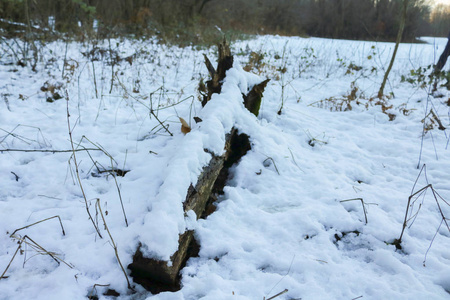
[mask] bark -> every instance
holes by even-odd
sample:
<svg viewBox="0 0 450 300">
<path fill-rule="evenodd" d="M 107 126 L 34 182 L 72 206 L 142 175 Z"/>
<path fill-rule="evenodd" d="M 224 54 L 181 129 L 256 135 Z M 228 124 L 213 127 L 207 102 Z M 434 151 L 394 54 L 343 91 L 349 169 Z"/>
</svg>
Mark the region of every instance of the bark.
<svg viewBox="0 0 450 300">
<path fill-rule="evenodd" d="M 436 77 L 433 86 L 433 90 L 432 90 L 434 93 L 437 89 L 438 82 L 439 78 L 439 75 L 447 61 L 447 60 L 450 55 L 450 32 L 448 36 L 448 41 L 444 50 L 439 59 L 437 63 L 434 67 L 434 76 Z M 447 86 L 449 84 L 448 80 L 447 82 Z"/>
<path fill-rule="evenodd" d="M 441 71 L 446 63 L 448 58 L 450 55 L 450 34 L 449 32 L 448 40 L 447 44 L 436 65 L 435 66 L 435 71 Z"/>
</svg>

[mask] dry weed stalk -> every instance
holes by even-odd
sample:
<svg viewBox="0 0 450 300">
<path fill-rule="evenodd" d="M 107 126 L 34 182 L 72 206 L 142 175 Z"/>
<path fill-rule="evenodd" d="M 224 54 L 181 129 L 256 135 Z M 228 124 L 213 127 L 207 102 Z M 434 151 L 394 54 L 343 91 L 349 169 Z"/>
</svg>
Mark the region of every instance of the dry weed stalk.
<svg viewBox="0 0 450 300">
<path fill-rule="evenodd" d="M 26 226 L 16 229 L 10 236 L 10 238 L 16 239 L 19 241 L 18 246 L 12 258 L 4 271 L 0 277 L 0 279 L 8 277 L 3 275 L 7 274 L 6 273 L 17 254 L 22 247 L 23 242 L 28 245 L 35 250 L 36 250 L 37 254 L 48 255 L 54 259 L 58 264 L 60 264 L 59 260 L 71 268 L 73 267 L 61 259 L 57 257 L 55 253 L 49 252 L 26 235 L 22 237 L 15 234 L 19 231 L 25 229 L 46 221 L 50 220 L 54 218 L 58 218 L 61 226 L 62 234 L 65 235 L 64 227 L 63 227 L 61 219 L 57 214 L 55 216 L 44 219 Z M 22 249 L 21 255 L 23 251 Z"/>
<path fill-rule="evenodd" d="M 361 201 L 361 203 L 362 205 L 365 218 L 365 224 L 367 224 L 368 223 L 367 212 L 363 198 L 356 198 L 352 199 L 342 200 L 339 202 L 344 203 L 342 202 L 357 201 L 357 200 Z"/>
<path fill-rule="evenodd" d="M 92 142 L 90 139 L 85 136 L 83 136 L 77 146 L 76 150 L 86 150 L 86 152 L 96 168 L 99 174 L 107 172 L 114 178 L 120 201 L 123 213 L 126 226 L 128 227 L 128 223 L 121 195 L 121 191 L 119 185 L 117 181 L 117 176 L 115 175 L 123 176 L 129 171 L 121 170 L 114 167 L 114 164 L 117 165 L 117 163 L 112 156 L 112 155 L 107 152 L 100 144 Z M 111 164 L 111 169 L 109 170 L 104 167 L 97 161 L 95 161 L 91 154 L 90 155 L 89 150 L 95 150 L 103 152 L 110 160 Z M 89 148 L 77 149 L 80 147 L 83 140 L 85 140 L 91 144 L 97 148 Z M 73 153 L 71 157 L 73 159 Z"/>
<path fill-rule="evenodd" d="M 98 148 L 93 148 L 102 152 L 110 159 L 111 164 L 111 168 L 112 169 L 108 170 L 99 163 L 93 159 L 93 158 L 89 152 L 90 151 L 86 151 L 89 157 L 97 169 L 98 173 L 102 173 L 106 172 L 108 173 L 114 178 L 120 201 L 123 213 L 126 226 L 128 227 L 128 223 L 127 218 L 124 207 L 123 202 L 121 195 L 121 191 L 118 183 L 116 174 L 124 174 L 118 176 L 123 176 L 128 172 L 124 170 L 120 170 L 114 167 L 114 164 L 117 165 L 117 163 L 112 156 L 112 155 L 107 152 L 100 144 L 92 142 L 92 141 L 85 136 L 84 135 L 77 146 L 81 146 L 80 145 L 83 140 L 89 141 L 88 142 Z M 103 168 L 101 170 L 99 166 Z"/>
<path fill-rule="evenodd" d="M 4 276 L 11 265 L 20 249 L 21 253 L 22 254 L 26 252 L 22 249 L 23 244 L 30 246 L 34 250 L 36 251 L 36 255 L 47 255 L 57 262 L 59 266 L 61 262 L 71 268 L 72 270 L 73 266 L 69 264 L 59 257 L 56 253 L 48 251 L 28 236 L 26 235 L 22 237 L 15 235 L 11 235 L 11 238 L 18 240 L 18 246 L 12 258 L 8 264 L 4 271 L 0 277 L 0 279 L 5 279 L 9 276 Z M 27 260 L 25 257 L 24 264 L 25 264 Z M 27 226 L 29 227 L 38 223 Z"/>
<path fill-rule="evenodd" d="M 169 126 L 164 124 L 165 121 L 161 121 L 158 116 L 157 112 L 162 109 L 171 107 L 179 104 L 191 98 L 192 96 L 185 98 L 174 104 L 166 106 L 167 107 L 160 108 L 161 97 L 166 94 L 166 89 L 164 88 L 164 84 L 153 92 L 149 94 L 150 102 L 150 107 L 146 104 L 140 99 L 131 94 L 127 89 L 125 85 L 121 82 L 119 78 L 117 78 L 118 83 L 122 88 L 126 96 L 131 98 L 141 104 L 149 110 L 150 119 L 152 116 L 158 121 L 159 125 L 155 126 L 151 131 L 160 126 L 171 136 L 173 136 L 169 129 Z M 153 97 L 158 91 L 160 92 L 157 107 L 155 110 L 153 107 Z M 142 98 L 147 100 L 147 97 Z"/>
<path fill-rule="evenodd" d="M 96 287 L 108 287 L 111 285 L 109 284 L 94 284 L 92 289 L 88 296 L 87 295 L 88 299 L 98 299 L 98 296 L 95 294 L 98 294 Z"/>
<path fill-rule="evenodd" d="M 96 74 L 94 61 L 93 60 L 91 61 L 92 67 L 93 77 L 94 85 L 95 95 L 98 100 L 98 92 L 97 85 Z"/>
<path fill-rule="evenodd" d="M 349 93 L 340 97 L 334 97 L 334 96 L 311 103 L 307 106 L 311 106 L 328 109 L 331 111 L 350 111 L 354 109 L 354 105 L 362 107 L 366 110 L 369 110 L 369 107 L 380 106 L 382 112 L 389 117 L 389 121 L 393 121 L 398 116 L 394 113 L 390 113 L 391 110 L 395 109 L 402 113 L 402 114 L 406 116 L 410 114 L 413 109 L 406 109 L 406 103 L 394 108 L 395 105 L 389 104 L 388 100 L 392 98 L 392 96 L 384 96 L 379 99 L 375 97 L 367 97 L 360 89 L 356 84 L 356 80 L 351 83 L 351 89 Z"/>
<path fill-rule="evenodd" d="M 422 167 L 414 184 L 410 195 L 408 199 L 406 210 L 401 233 L 399 238 L 394 240 L 392 244 L 396 246 L 397 249 L 401 250 L 402 248 L 401 244 L 404 232 L 407 226 L 411 227 L 418 215 L 424 201 L 425 195 L 427 190 L 431 190 L 434 199 L 440 215 L 441 221 L 426 253 L 425 258 L 423 264 L 425 265 L 426 260 L 426 256 L 431 247 L 436 235 L 443 224 L 445 224 L 450 233 L 450 228 L 448 220 L 443 211 L 441 205 L 443 203 L 450 207 L 450 203 L 445 200 L 434 188 L 428 181 L 426 173 L 426 167 L 425 163 Z M 418 190 L 414 192 L 415 187 L 419 179 L 423 171 L 427 185 Z M 414 205 L 418 198 L 423 196 L 423 199 L 415 213 L 413 213 Z"/>
<path fill-rule="evenodd" d="M 4 279 L 8 278 L 8 276 L 4 276 L 9 268 L 11 264 L 18 252 L 21 248 L 21 244 L 23 243 L 19 242 L 19 245 L 16 250 L 12 258 L 9 263 L 0 277 L 0 279 Z"/>
<path fill-rule="evenodd" d="M 169 130 L 168 128 L 169 126 L 166 127 L 162 121 L 158 118 L 157 114 L 155 114 L 155 110 L 153 108 L 153 103 L 152 99 L 153 93 L 151 93 L 150 96 L 150 116 L 151 114 L 166 131 L 170 136 L 174 136 L 173 135 Z M 159 103 L 158 106 L 159 108 Z"/>
<path fill-rule="evenodd" d="M 290 148 L 288 146 L 288 149 L 291 155 L 292 160 L 295 165 L 295 167 L 296 165 L 298 169 L 304 173 L 305 173 L 303 169 L 298 165 L 292 152 Z"/>
<path fill-rule="evenodd" d="M 287 272 L 272 288 L 267 294 L 266 296 L 270 294 L 275 287 L 282 281 L 283 281 L 285 277 L 289 275 L 292 265 L 295 259 L 295 255 L 294 255 L 289 266 L 289 268 Z M 270 300 L 275 298 L 288 292 L 288 289 L 286 289 L 281 292 L 267 299 L 265 298 L 267 297 L 263 297 L 263 300 Z"/>
<path fill-rule="evenodd" d="M 75 152 L 75 147 L 73 142 L 72 133 L 72 129 L 70 124 L 69 99 L 68 94 L 66 89 L 65 93 L 67 104 L 67 121 L 68 125 L 69 135 L 71 146 L 73 150 L 72 159 L 74 160 L 76 175 L 83 197 L 85 201 L 86 210 L 93 225 L 96 231 L 100 238 L 103 238 L 100 233 L 99 229 L 91 215 L 89 209 L 89 207 L 86 195 L 84 191 L 79 173 L 79 170 Z M 100 199 L 96 198 L 96 207 L 100 213 L 102 219 L 106 230 L 110 238 L 111 243 L 115 252 L 116 257 L 119 264 L 126 278 L 127 284 L 129 289 L 133 289 L 132 288 L 125 270 L 120 260 L 118 253 L 118 249 L 110 232 L 100 205 Z M 111 159 L 112 166 L 114 160 L 110 154 L 100 146 L 96 144 L 91 142 L 90 140 L 83 136 L 87 140 L 92 144 L 97 147 Z M 120 188 L 119 190 L 119 194 L 123 208 L 122 200 L 120 194 Z M 126 218 L 125 212 L 124 212 L 126 224 L 128 225 Z"/>
<path fill-rule="evenodd" d="M 447 127 L 443 126 L 442 122 L 438 116 L 434 111 L 433 109 L 430 109 L 430 111 L 421 121 L 424 125 L 423 131 L 423 135 L 435 128 L 436 123 L 438 125 L 438 129 L 443 131 L 447 129 L 445 128 Z"/>
<path fill-rule="evenodd" d="M 275 299 L 275 298 L 280 296 L 288 292 L 288 289 L 286 289 L 281 292 L 271 297 L 266 299 L 264 296 L 264 300 L 270 300 Z"/>
<path fill-rule="evenodd" d="M 35 143 L 40 147 L 49 147 L 49 145 L 40 128 L 38 127 L 26 125 L 18 124 L 10 131 L 5 130 L 1 128 L 0 127 L 0 131 L 4 131 L 7 135 L 0 137 L 0 144 L 4 143 L 8 137 L 11 137 L 16 139 L 28 145 L 33 145 L 31 144 Z M 16 133 L 14 133 L 16 130 L 23 127 L 27 128 L 31 128 L 37 130 L 37 139 L 31 139 Z"/>
<path fill-rule="evenodd" d="M 74 149 L 60 150 L 40 150 L 20 149 L 12 149 L 6 148 L 8 149 L 0 149 L 0 153 L 5 152 L 30 152 L 49 153 L 53 153 L 51 154 L 60 153 L 76 152 L 87 151 L 97 151 L 101 149 L 91 148 Z"/>
<path fill-rule="evenodd" d="M 73 154 L 72 155 L 72 159 L 74 160 L 76 175 L 82 194 L 85 201 L 85 207 L 88 215 L 99 237 L 102 238 L 102 236 L 97 225 L 96 224 L 89 210 L 89 206 L 87 198 L 85 193 L 83 187 L 79 173 L 79 170 L 76 155 L 75 149 L 72 136 L 72 129 L 70 123 L 69 101 L 69 98 L 67 90 L 65 92 L 66 101 L 67 117 L 68 130 L 70 142 Z"/>
<path fill-rule="evenodd" d="M 113 158 L 111 157 L 110 156 L 111 160 L 111 166 L 112 170 L 110 173 L 114 179 L 115 183 L 118 193 L 124 218 L 126 226 L 128 227 L 128 223 L 127 218 L 124 207 L 123 202 L 121 195 L 121 191 L 118 183 L 117 180 L 116 173 L 118 173 L 114 171 Z"/>
<path fill-rule="evenodd" d="M 285 82 L 285 74 L 287 70 L 287 60 L 285 59 L 286 55 L 286 50 L 288 43 L 289 42 L 286 42 L 283 48 L 282 57 L 281 56 L 282 61 L 282 65 L 278 70 L 281 74 L 281 84 L 280 82 L 281 90 L 281 104 L 279 109 L 277 112 L 278 115 L 281 115 L 284 106 L 285 98 L 285 87 L 291 82 Z"/>
<path fill-rule="evenodd" d="M 65 232 L 61 219 L 59 215 L 55 215 L 55 216 L 44 219 L 31 224 L 17 229 L 9 236 L 12 237 L 16 234 L 15 233 L 19 231 L 33 226 L 48 220 L 50 220 L 54 218 L 58 218 L 61 227 L 62 233 L 65 237 Z"/>
<path fill-rule="evenodd" d="M 128 278 L 128 276 L 122 264 L 118 253 L 118 249 L 116 244 L 112 236 L 108 227 L 103 213 L 101 207 L 100 203 L 100 199 L 97 198 L 96 204 L 99 211 L 104 224 L 104 226 L 110 238 L 111 244 L 114 250 L 115 254 L 115 255 L 125 277 L 127 282 L 128 287 L 131 291 L 133 289 Z"/>
<path fill-rule="evenodd" d="M 279 171 L 276 165 L 275 160 L 271 157 L 266 156 L 268 157 L 263 161 L 263 165 L 266 167 L 270 166 L 270 163 L 266 163 L 269 161 L 273 161 L 272 162 L 276 171 L 278 175 L 280 175 Z"/>
</svg>

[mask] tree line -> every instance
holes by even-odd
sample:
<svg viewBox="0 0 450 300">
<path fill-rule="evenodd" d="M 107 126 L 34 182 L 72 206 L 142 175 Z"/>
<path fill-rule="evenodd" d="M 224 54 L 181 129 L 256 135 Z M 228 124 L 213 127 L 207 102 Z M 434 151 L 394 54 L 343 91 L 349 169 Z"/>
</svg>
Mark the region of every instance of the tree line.
<svg viewBox="0 0 450 300">
<path fill-rule="evenodd" d="M 159 35 L 163 38 L 184 38 L 194 43 L 207 38 L 208 34 L 217 36 L 219 32 L 234 32 L 254 34 L 266 34 L 299 35 L 351 39 L 394 40 L 398 31 L 402 0 L 229 0 L 225 1 L 217 0 L 0 0 L 0 25 L 4 33 L 20 32 L 17 23 L 26 25 L 30 28 L 78 36 L 93 34 L 103 37 L 129 34 L 137 36 L 146 35 Z M 425 0 L 411 0 L 409 5 L 403 40 L 411 40 L 424 35 L 447 36 L 450 26 L 450 11 L 448 6 L 441 5 L 432 11 Z"/>
<path fill-rule="evenodd" d="M 438 4 L 432 12 L 431 15 L 431 32 L 436 36 L 446 36 L 449 34 L 450 28 L 450 5 Z"/>
</svg>

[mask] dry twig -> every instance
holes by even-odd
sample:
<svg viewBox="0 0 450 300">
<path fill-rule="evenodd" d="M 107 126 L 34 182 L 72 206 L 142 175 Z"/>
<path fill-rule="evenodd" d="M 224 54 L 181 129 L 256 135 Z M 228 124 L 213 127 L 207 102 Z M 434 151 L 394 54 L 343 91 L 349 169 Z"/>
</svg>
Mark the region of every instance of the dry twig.
<svg viewBox="0 0 450 300">
<path fill-rule="evenodd" d="M 16 234 L 15 233 L 21 230 L 25 229 L 43 222 L 54 218 L 58 218 L 61 226 L 62 233 L 65 237 L 65 232 L 61 219 L 59 215 L 55 215 L 55 216 L 44 219 L 31 224 L 20 228 L 15 230 L 10 236 L 11 237 L 12 237 Z"/>
<path fill-rule="evenodd" d="M 85 201 L 85 205 L 87 213 L 99 237 L 102 238 L 102 236 L 97 225 L 96 225 L 94 220 L 89 210 L 88 200 L 84 191 L 80 176 L 79 175 L 79 170 L 76 156 L 75 151 L 75 149 L 72 136 L 72 129 L 70 123 L 69 101 L 69 97 L 66 89 L 65 94 L 66 99 L 67 119 L 69 136 L 73 154 L 72 155 L 73 160 L 74 160 L 76 175 L 83 197 Z"/>
<path fill-rule="evenodd" d="M 281 292 L 267 299 L 264 300 L 270 300 L 280 296 L 288 292 L 288 289 L 286 289 Z"/>
<path fill-rule="evenodd" d="M 342 200 L 340 201 L 341 203 L 346 202 L 360 200 L 362 205 L 365 218 L 365 222 L 366 224 L 368 223 L 367 212 L 365 206 L 365 204 L 363 198 L 355 198 L 353 199 Z"/>
<path fill-rule="evenodd" d="M 127 283 L 129 289 L 131 290 L 134 288 L 132 288 L 126 272 L 123 266 L 119 257 L 117 245 L 116 245 L 114 240 L 110 232 L 108 227 L 103 213 L 100 204 L 100 199 L 97 199 L 96 204 L 99 211 L 104 224 L 106 230 L 110 238 L 111 243 L 115 253 L 115 255 L 120 266 L 123 272 L 126 279 Z"/>
</svg>

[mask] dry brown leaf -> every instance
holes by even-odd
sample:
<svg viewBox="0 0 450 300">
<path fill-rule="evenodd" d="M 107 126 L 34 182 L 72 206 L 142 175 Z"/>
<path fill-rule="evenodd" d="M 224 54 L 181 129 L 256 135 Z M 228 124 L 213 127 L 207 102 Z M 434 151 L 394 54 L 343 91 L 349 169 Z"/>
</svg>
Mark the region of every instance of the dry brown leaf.
<svg viewBox="0 0 450 300">
<path fill-rule="evenodd" d="M 180 116 L 179 119 L 182 125 L 181 128 L 181 132 L 185 134 L 186 134 L 191 131 L 191 129 L 187 122 L 182 118 Z"/>
</svg>

